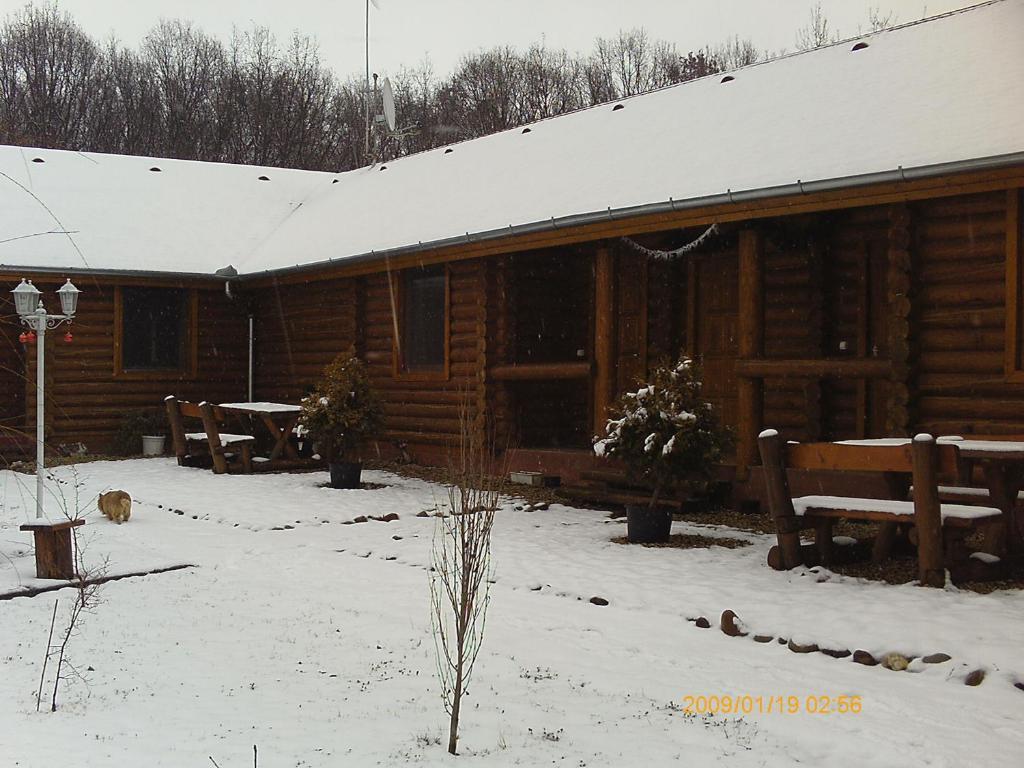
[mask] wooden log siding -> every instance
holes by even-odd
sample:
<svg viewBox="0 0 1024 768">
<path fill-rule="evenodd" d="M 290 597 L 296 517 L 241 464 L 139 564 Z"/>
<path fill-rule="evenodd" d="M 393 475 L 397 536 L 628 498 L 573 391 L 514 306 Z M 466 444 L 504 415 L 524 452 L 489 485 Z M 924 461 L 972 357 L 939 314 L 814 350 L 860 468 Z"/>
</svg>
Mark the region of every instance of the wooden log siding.
<svg viewBox="0 0 1024 768">
<path fill-rule="evenodd" d="M 175 373 L 144 378 L 113 378 L 114 338 L 114 287 L 90 279 L 78 281 L 83 291 L 74 323 L 70 328 L 75 338 L 70 345 L 63 342 L 66 325 L 47 333 L 47 442 L 51 446 L 81 442 L 92 452 L 109 451 L 115 433 L 127 413 L 144 408 L 161 409 L 164 396 L 172 393 L 186 399 L 234 400 L 246 398 L 246 345 L 239 342 L 247 336 L 244 310 L 224 294 L 223 290 L 198 289 L 200 324 L 198 338 L 198 369 L 195 378 Z M 30 432 L 35 430 L 35 346 L 28 349 L 26 393 L 27 427 Z M 60 285 L 39 282 L 40 290 L 49 295 Z"/>
<path fill-rule="evenodd" d="M 23 350 L 18 337 L 24 329 L 14 311 L 13 302 L 5 284 L 0 291 L 0 439 L 4 436 L 5 430 L 20 430 L 24 429 L 25 407 L 25 392 Z M 18 283 L 16 279 L 7 280 L 11 288 Z"/>
<path fill-rule="evenodd" d="M 458 438 L 460 402 L 468 396 L 473 411 L 486 399 L 486 376 L 483 370 L 483 361 L 487 348 L 480 340 L 487 323 L 486 305 L 479 298 L 487 292 L 485 263 L 481 261 L 452 263 L 449 274 L 450 327 L 449 350 L 450 360 L 449 377 L 420 378 L 414 379 L 395 377 L 393 367 L 393 346 L 394 326 L 386 272 L 364 278 L 363 313 L 357 321 L 371 378 L 384 400 L 387 425 L 385 440 L 446 447 Z M 475 411 L 469 418 L 476 420 Z"/>
<path fill-rule="evenodd" d="M 914 225 L 916 273 L 919 288 L 916 300 L 916 336 L 920 350 L 916 362 L 915 390 L 916 428 L 941 433 L 983 432 L 996 433 L 1016 433 L 1024 430 L 1024 390 L 1019 383 L 1008 380 L 1005 369 L 1005 324 L 1007 237 L 1006 217 L 1007 193 L 1000 192 L 915 203 L 911 208 Z"/>
<path fill-rule="evenodd" d="M 357 332 L 358 284 L 356 279 L 336 279 L 299 285 L 285 285 L 260 290 L 251 297 L 254 314 L 254 331 L 256 352 L 254 396 L 258 401 L 296 402 L 304 396 L 327 364 L 340 354 L 356 353 Z"/>
</svg>

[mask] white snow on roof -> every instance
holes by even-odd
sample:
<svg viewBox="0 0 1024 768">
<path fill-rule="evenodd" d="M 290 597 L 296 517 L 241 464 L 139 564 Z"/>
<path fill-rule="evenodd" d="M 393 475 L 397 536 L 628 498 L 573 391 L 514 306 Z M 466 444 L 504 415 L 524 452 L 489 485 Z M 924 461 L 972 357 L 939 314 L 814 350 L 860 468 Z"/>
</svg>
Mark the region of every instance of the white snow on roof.
<svg viewBox="0 0 1024 768">
<path fill-rule="evenodd" d="M 336 174 L 260 167 L 0 146 L 0 270 L 8 266 L 211 274 L 248 257 L 303 204 L 315 189 L 329 187 Z"/>
<path fill-rule="evenodd" d="M 869 45 L 855 52 L 851 41 L 741 69 L 725 84 L 721 74 L 620 101 L 622 110 L 608 104 L 532 124 L 530 133 L 516 129 L 335 176 L 329 174 L 7 148 L 0 149 L 0 170 L 26 185 L 57 214 L 92 268 L 211 272 L 230 263 L 244 274 L 361 256 L 582 215 L 672 201 L 680 204 L 735 193 L 992 158 L 1024 153 L 1024 0 L 1003 0 L 860 38 Z M 78 266 L 82 261 L 64 235 L 35 235 L 57 227 L 36 201 L 0 176 L 0 265 Z M 36 154 L 48 161 L 40 166 L 27 163 Z M 153 163 L 165 167 L 161 174 L 147 172 Z"/>
</svg>

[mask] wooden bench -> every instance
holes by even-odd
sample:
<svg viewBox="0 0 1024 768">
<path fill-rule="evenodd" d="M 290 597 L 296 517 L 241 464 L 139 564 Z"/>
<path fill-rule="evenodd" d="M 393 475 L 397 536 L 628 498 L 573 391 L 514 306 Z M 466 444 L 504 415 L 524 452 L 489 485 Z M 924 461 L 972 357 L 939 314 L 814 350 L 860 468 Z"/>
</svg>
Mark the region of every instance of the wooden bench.
<svg viewBox="0 0 1024 768">
<path fill-rule="evenodd" d="M 20 531 L 33 531 L 34 540 L 36 571 L 37 578 L 48 579 L 69 580 L 75 578 L 75 565 L 72 546 L 72 528 L 84 525 L 85 519 L 72 519 L 56 522 L 43 521 L 21 524 Z"/>
<path fill-rule="evenodd" d="M 220 425 L 228 421 L 228 416 L 222 409 L 205 401 L 197 404 L 179 400 L 174 395 L 164 398 L 175 451 L 179 466 L 193 466 L 211 463 L 214 473 L 223 474 L 231 471 L 249 473 L 253 471 L 253 447 L 256 439 L 251 435 L 235 434 L 220 431 Z M 200 419 L 204 432 L 185 432 L 184 418 Z"/>
<path fill-rule="evenodd" d="M 832 530 L 835 520 L 842 519 L 880 523 L 880 531 L 875 540 L 874 557 L 877 561 L 887 557 L 899 528 L 913 526 L 917 545 L 919 579 L 921 584 L 940 587 L 945 585 L 945 569 L 966 558 L 963 542 L 965 535 L 977 527 L 1000 517 L 1001 511 L 993 507 L 941 503 L 939 496 L 939 478 L 956 478 L 958 470 L 958 452 L 955 444 L 938 445 L 930 435 L 920 435 L 907 445 L 858 446 L 832 443 L 785 444 L 775 430 L 766 430 L 758 438 L 770 508 L 777 529 L 778 548 L 769 558 L 769 563 L 782 570 L 806 564 L 800 540 L 801 530 L 814 528 L 816 555 L 827 566 L 834 556 Z M 862 498 L 824 495 L 791 498 L 786 469 L 822 472 L 863 472 L 904 473 L 911 476 L 915 491 L 913 501 Z"/>
</svg>

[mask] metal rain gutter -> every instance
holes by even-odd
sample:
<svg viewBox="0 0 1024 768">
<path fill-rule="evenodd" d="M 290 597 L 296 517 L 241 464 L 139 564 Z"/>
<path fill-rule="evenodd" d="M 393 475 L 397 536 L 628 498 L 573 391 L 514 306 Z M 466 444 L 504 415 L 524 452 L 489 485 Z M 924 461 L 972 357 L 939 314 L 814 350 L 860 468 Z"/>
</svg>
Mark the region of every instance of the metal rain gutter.
<svg viewBox="0 0 1024 768">
<path fill-rule="evenodd" d="M 919 180 L 955 173 L 996 169 L 1024 165 L 1024 151 L 1002 155 L 908 168 L 898 167 L 892 170 L 831 179 L 795 183 L 749 190 L 733 191 L 683 200 L 673 200 L 594 212 L 577 214 L 498 229 L 478 232 L 388 249 L 282 268 L 240 274 L 241 280 L 317 271 L 327 266 L 342 264 L 358 264 L 453 246 L 575 227 L 607 221 L 615 221 L 648 215 L 676 212 L 703 207 L 769 199 L 788 196 L 841 190 L 884 183 Z"/>
</svg>

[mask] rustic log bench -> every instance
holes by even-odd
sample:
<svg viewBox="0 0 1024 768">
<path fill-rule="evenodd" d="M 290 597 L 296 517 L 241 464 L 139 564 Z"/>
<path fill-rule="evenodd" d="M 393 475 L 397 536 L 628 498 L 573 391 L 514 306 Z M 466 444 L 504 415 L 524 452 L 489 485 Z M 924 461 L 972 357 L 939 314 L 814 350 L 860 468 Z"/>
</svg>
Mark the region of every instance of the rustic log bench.
<svg viewBox="0 0 1024 768">
<path fill-rule="evenodd" d="M 36 571 L 37 578 L 67 580 L 73 579 L 76 575 L 72 543 L 72 528 L 84 525 L 85 519 L 71 519 L 57 522 L 42 521 L 22 524 L 19 530 L 33 532 L 34 540 Z"/>
<path fill-rule="evenodd" d="M 231 471 L 251 473 L 253 469 L 252 455 L 256 437 L 250 435 L 221 432 L 220 425 L 228 420 L 228 416 L 222 409 L 207 402 L 196 404 L 179 400 L 174 395 L 164 398 L 175 451 L 179 466 L 192 466 L 209 462 L 206 466 L 212 465 L 214 473 L 221 474 Z M 205 432 L 185 432 L 184 418 L 200 419 Z"/>
<path fill-rule="evenodd" d="M 880 523 L 880 531 L 875 540 L 873 556 L 877 562 L 888 556 L 899 527 L 912 526 L 917 546 L 919 579 L 921 584 L 942 587 L 945 583 L 945 571 L 966 558 L 963 538 L 979 526 L 1000 519 L 1001 511 L 993 507 L 941 503 L 939 496 L 939 477 L 957 477 L 958 449 L 954 443 L 938 445 L 930 435 L 919 435 L 910 443 L 899 445 L 785 444 L 775 430 L 766 430 L 758 438 L 764 471 L 770 510 L 777 529 L 778 548 L 769 558 L 769 564 L 780 569 L 788 569 L 806 564 L 799 537 L 801 530 L 814 528 L 816 552 L 821 563 L 828 565 L 834 556 L 832 530 L 835 520 L 844 519 Z M 820 472 L 869 472 L 902 473 L 911 475 L 915 491 L 913 501 L 874 499 L 824 495 L 793 498 L 789 490 L 787 469 Z"/>
</svg>

